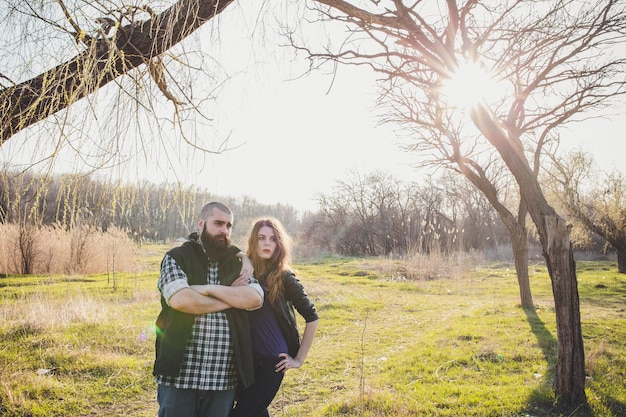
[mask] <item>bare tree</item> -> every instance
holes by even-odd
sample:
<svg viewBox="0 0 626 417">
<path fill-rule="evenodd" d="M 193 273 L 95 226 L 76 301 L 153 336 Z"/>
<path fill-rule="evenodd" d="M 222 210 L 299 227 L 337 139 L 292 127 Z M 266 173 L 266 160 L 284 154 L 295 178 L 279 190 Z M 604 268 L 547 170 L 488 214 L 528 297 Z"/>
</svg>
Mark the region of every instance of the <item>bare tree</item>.
<svg viewBox="0 0 626 417">
<path fill-rule="evenodd" d="M 472 250 L 486 251 L 499 245 L 509 244 L 510 240 L 510 233 L 503 229 L 503 225 L 495 210 L 481 191 L 463 177 L 451 172 L 446 172 L 436 181 L 441 185 L 452 208 L 452 214 L 457 230 L 459 248 L 467 251 Z"/>
<path fill-rule="evenodd" d="M 437 137 L 453 138 L 451 160 L 464 162 L 464 155 L 480 155 L 488 164 L 494 149 L 518 184 L 523 209 L 528 211 L 537 229 L 551 279 L 556 311 L 558 348 L 553 386 L 559 402 L 563 404 L 586 402 L 584 356 L 575 265 L 571 247 L 569 226 L 546 200 L 536 175 L 533 161 L 547 142 L 556 137 L 555 130 L 566 123 L 581 120 L 588 112 L 609 104 L 625 92 L 623 74 L 626 61 L 610 49 L 625 41 L 626 17 L 623 3 L 616 0 L 593 2 L 559 1 L 461 1 L 415 2 L 387 1 L 357 2 L 339 0 L 317 0 L 322 19 L 348 24 L 350 33 L 337 48 L 330 47 L 321 52 L 307 50 L 315 66 L 324 61 L 369 66 L 383 76 L 384 94 L 380 100 L 389 106 L 388 112 L 398 118 L 411 119 L 420 140 L 429 140 L 429 133 L 438 131 Z M 476 103 L 465 117 L 451 106 L 442 88 L 467 64 L 478 66 L 501 81 L 499 96 Z M 484 176 L 468 159 L 466 166 L 478 179 Z"/>
<path fill-rule="evenodd" d="M 404 256 L 416 253 L 451 253 L 462 249 L 459 238 L 461 232 L 458 226 L 467 219 L 455 217 L 466 214 L 457 209 L 459 202 L 436 181 L 430 178 L 424 186 L 418 186 L 415 182 L 404 183 L 387 173 L 375 172 L 363 175 L 355 172 L 345 180 L 337 181 L 332 193 L 321 194 L 318 199 L 320 211 L 315 217 L 307 219 L 303 238 L 320 247 L 346 255 L 363 256 Z"/>
<path fill-rule="evenodd" d="M 589 231 L 596 234 L 606 240 L 610 246 L 614 248 L 617 254 L 618 271 L 626 274 L 626 179 L 619 171 L 603 172 L 596 167 L 590 155 L 580 152 L 576 152 L 561 158 L 553 156 L 553 168 L 548 171 L 553 182 L 553 194 L 565 208 L 568 214 L 581 223 Z"/>
</svg>

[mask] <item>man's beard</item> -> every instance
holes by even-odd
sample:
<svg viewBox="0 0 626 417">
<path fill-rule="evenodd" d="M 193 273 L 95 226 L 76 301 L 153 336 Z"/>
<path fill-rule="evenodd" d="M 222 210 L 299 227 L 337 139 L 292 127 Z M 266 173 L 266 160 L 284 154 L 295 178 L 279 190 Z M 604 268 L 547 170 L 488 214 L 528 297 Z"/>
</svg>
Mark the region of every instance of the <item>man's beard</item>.
<svg viewBox="0 0 626 417">
<path fill-rule="evenodd" d="M 203 247 L 206 252 L 208 258 L 215 260 L 221 259 L 230 245 L 230 240 L 229 236 L 224 234 L 214 235 L 210 234 L 206 229 L 206 223 L 202 229 L 200 237 Z"/>
</svg>

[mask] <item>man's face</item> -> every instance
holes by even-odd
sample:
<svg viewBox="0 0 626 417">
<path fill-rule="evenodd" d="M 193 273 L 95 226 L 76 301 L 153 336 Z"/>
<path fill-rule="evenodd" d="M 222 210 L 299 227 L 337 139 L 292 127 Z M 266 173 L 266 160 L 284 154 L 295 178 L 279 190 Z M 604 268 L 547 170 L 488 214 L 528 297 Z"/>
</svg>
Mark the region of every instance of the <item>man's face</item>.
<svg viewBox="0 0 626 417">
<path fill-rule="evenodd" d="M 213 209 L 212 214 L 205 220 L 200 220 L 199 225 L 201 229 L 201 241 L 206 252 L 213 254 L 218 253 L 230 246 L 230 236 L 232 229 L 232 224 L 233 220 L 232 215 L 225 213 L 218 209 Z"/>
</svg>

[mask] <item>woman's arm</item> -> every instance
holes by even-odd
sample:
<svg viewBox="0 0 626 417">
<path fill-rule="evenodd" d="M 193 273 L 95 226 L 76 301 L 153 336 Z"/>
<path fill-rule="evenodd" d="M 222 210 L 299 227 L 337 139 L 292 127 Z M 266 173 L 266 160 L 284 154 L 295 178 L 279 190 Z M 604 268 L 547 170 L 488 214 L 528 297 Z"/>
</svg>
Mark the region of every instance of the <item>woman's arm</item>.
<svg viewBox="0 0 626 417">
<path fill-rule="evenodd" d="M 293 306 L 304 319 L 306 323 L 315 321 L 319 319 L 315 306 L 306 292 L 304 287 L 293 272 L 286 272 L 283 277 L 283 282 L 285 299 L 291 302 Z"/>
<path fill-rule="evenodd" d="M 298 353 L 292 358 L 286 353 L 279 354 L 278 356 L 284 358 L 276 364 L 276 372 L 285 372 L 290 369 L 296 369 L 301 367 L 304 363 L 310 349 L 311 348 L 318 324 L 318 320 L 307 323 L 306 324 Z"/>
<path fill-rule="evenodd" d="M 306 323 L 300 347 L 296 356 L 295 359 L 302 365 L 305 361 L 313 342 L 317 327 L 319 321 L 318 320 L 308 323 Z"/>
<path fill-rule="evenodd" d="M 247 280 L 251 278 L 253 274 L 253 268 L 252 263 L 248 256 L 244 252 L 240 251 L 235 256 L 240 259 L 242 263 L 242 267 L 238 278 L 243 278 L 241 279 Z"/>
</svg>

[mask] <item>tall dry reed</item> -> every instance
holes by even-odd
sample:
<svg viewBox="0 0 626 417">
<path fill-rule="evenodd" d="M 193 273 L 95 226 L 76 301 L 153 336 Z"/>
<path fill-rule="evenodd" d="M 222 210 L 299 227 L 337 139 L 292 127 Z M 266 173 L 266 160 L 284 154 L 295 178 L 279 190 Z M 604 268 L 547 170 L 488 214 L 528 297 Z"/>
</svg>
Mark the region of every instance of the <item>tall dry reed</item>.
<svg viewBox="0 0 626 417">
<path fill-rule="evenodd" d="M 124 231 L 116 228 L 109 228 L 105 233 L 101 230 L 87 227 L 79 227 L 69 231 L 55 226 L 43 226 L 37 229 L 26 230 L 14 224 L 0 224 L 0 272 L 6 275 L 21 274 L 28 272 L 32 274 L 84 274 L 108 272 L 135 272 L 137 267 L 133 260 L 136 248 L 136 244 Z M 25 251 L 21 242 L 28 241 L 33 243 L 33 250 Z M 32 266 L 32 271 L 24 271 L 23 264 L 26 259 Z"/>
</svg>

